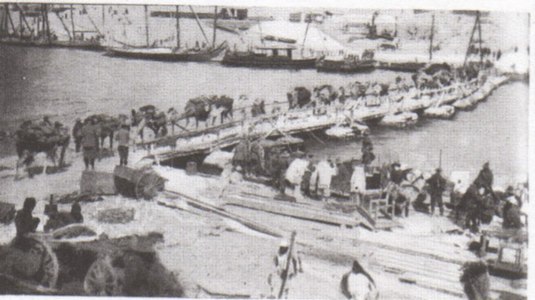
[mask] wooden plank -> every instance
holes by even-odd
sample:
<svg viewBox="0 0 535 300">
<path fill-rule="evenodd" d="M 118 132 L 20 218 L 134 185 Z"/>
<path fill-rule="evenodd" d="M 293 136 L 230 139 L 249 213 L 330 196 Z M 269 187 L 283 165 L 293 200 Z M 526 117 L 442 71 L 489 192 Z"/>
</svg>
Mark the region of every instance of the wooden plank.
<svg viewBox="0 0 535 300">
<path fill-rule="evenodd" d="M 445 257 L 438 255 L 430 253 L 425 253 L 410 249 L 398 247 L 371 241 L 361 241 L 363 243 L 374 246 L 380 248 L 390 250 L 404 254 L 411 254 L 417 256 L 433 259 L 438 261 L 456 264 L 460 266 L 464 264 L 465 260 L 450 258 L 452 257 Z"/>
<path fill-rule="evenodd" d="M 424 279 L 418 279 L 409 275 L 405 275 L 399 278 L 400 281 L 405 283 L 414 284 L 423 288 L 430 289 L 438 292 L 448 294 L 460 298 L 465 298 L 465 294 L 462 292 L 461 288 L 457 289 L 454 289 L 453 286 L 442 286 L 436 282 Z"/>
<path fill-rule="evenodd" d="M 323 211 L 304 206 L 300 206 L 300 207 L 283 202 L 272 203 L 250 199 L 246 200 L 236 196 L 232 197 L 226 197 L 224 198 L 226 202 L 225 205 L 233 205 L 277 214 L 302 219 L 330 224 L 339 225 L 356 226 L 362 223 L 366 223 L 367 226 L 372 227 L 367 221 L 361 220 L 356 217 L 352 217 L 327 211 Z"/>
<path fill-rule="evenodd" d="M 238 222 L 245 226 L 257 231 L 279 238 L 284 236 L 283 233 L 271 228 L 269 228 L 263 225 L 240 216 L 227 212 L 222 209 L 179 192 L 167 190 L 164 191 L 167 193 L 177 195 L 185 199 L 188 204 L 194 207 L 209 211 L 228 218 Z M 166 204 L 170 205 L 169 202 Z"/>
</svg>

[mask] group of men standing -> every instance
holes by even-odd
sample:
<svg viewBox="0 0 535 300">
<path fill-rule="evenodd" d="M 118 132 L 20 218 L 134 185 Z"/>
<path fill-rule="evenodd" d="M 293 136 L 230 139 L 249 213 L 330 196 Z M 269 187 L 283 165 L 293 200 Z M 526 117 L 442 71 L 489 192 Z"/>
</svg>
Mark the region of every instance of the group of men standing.
<svg viewBox="0 0 535 300">
<path fill-rule="evenodd" d="M 82 150 L 86 171 L 90 168 L 94 171 L 95 165 L 95 160 L 98 158 L 100 147 L 101 130 L 96 118 L 89 118 L 82 122 L 80 118 L 78 118 L 73 128 L 72 133 L 75 143 L 75 149 L 77 153 Z M 130 139 L 130 127 L 126 124 L 121 124 L 117 132 L 114 137 L 118 142 L 118 149 L 120 160 L 120 165 L 125 167 L 128 163 L 128 158 Z"/>
<path fill-rule="evenodd" d="M 456 204 L 455 211 L 455 216 L 458 221 L 461 212 L 465 212 L 465 227 L 477 232 L 479 225 L 483 222 L 487 223 L 491 221 L 495 213 L 501 213 L 503 221 L 502 226 L 506 229 L 518 229 L 522 227 L 520 207 L 522 206 L 522 202 L 518 195 L 515 194 L 512 186 L 508 187 L 503 195 L 499 195 L 492 189 L 494 178 L 489 162 L 486 162 L 476 178 L 467 189 Z M 442 216 L 444 212 L 442 196 L 447 187 L 447 180 L 442 176 L 440 167 L 426 182 L 428 186 L 428 190 L 431 200 L 431 213 L 434 214 L 435 206 L 438 205 Z M 455 198 L 454 192 L 451 197 Z M 506 203 L 501 204 L 502 200 Z"/>
</svg>

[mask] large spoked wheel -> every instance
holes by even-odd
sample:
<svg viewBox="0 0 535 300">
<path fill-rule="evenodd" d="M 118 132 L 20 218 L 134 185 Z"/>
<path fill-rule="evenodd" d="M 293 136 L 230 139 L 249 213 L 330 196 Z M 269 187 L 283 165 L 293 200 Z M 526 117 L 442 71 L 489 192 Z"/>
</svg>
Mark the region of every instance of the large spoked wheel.
<svg viewBox="0 0 535 300">
<path fill-rule="evenodd" d="M 54 289 L 57 283 L 59 271 L 59 265 L 57 257 L 49 245 L 45 242 L 35 239 L 34 238 L 34 242 L 29 250 L 29 254 L 39 256 L 41 259 L 38 275 L 38 280 L 41 285 L 48 288 Z"/>
<path fill-rule="evenodd" d="M 89 268 L 84 280 L 84 290 L 88 295 L 101 296 L 116 296 L 121 294 L 122 290 L 122 281 L 111 263 L 111 259 L 108 255 L 103 258 L 97 259 Z"/>
<path fill-rule="evenodd" d="M 140 177 L 136 183 L 135 190 L 135 195 L 137 199 L 144 199 L 149 200 L 155 197 L 159 191 L 163 190 L 164 182 L 161 178 L 150 173 L 147 173 Z"/>
</svg>

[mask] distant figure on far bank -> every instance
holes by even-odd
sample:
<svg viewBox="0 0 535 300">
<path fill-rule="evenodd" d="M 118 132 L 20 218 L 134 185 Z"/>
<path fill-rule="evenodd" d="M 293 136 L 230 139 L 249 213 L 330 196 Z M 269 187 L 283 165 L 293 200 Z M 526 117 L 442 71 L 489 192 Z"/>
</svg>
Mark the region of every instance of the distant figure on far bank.
<svg viewBox="0 0 535 300">
<path fill-rule="evenodd" d="M 126 166 L 128 163 L 129 146 L 130 140 L 130 133 L 129 126 L 125 124 L 123 124 L 119 130 L 116 135 L 116 139 L 118 142 L 118 150 L 120 158 L 120 166 Z"/>
<path fill-rule="evenodd" d="M 359 300 L 373 300 L 378 299 L 378 294 L 375 283 L 373 279 L 369 273 L 364 270 L 364 269 L 357 260 L 354 260 L 353 265 L 351 271 L 343 275 L 340 285 L 341 291 L 346 298 L 346 299 Z"/>
<path fill-rule="evenodd" d="M 99 145 L 99 141 L 98 136 L 99 138 L 98 130 L 96 126 L 96 120 L 93 118 L 86 120 L 86 121 L 82 129 L 82 139 L 83 155 L 85 166 L 85 170 L 88 170 L 90 166 L 93 171 L 94 169 L 95 160 L 98 155 Z"/>
<path fill-rule="evenodd" d="M 441 175 L 441 169 L 437 168 L 435 173 L 426 181 L 429 186 L 429 192 L 431 199 L 431 214 L 434 215 L 435 209 L 436 204 L 438 204 L 441 216 L 443 216 L 444 210 L 443 206 L 442 195 L 446 187 L 446 181 Z"/>
<path fill-rule="evenodd" d="M 42 121 L 41 121 L 39 125 L 43 127 L 51 127 L 49 128 L 53 127 L 53 126 L 48 116 L 44 116 Z"/>
</svg>

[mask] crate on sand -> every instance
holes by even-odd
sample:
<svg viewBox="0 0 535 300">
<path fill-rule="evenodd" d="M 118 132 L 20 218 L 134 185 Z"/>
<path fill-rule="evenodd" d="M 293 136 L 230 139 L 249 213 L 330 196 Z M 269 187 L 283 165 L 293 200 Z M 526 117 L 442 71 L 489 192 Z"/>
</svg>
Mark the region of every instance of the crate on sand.
<svg viewBox="0 0 535 300">
<path fill-rule="evenodd" d="M 109 173 L 92 171 L 85 170 L 82 174 L 80 186 L 80 193 L 84 195 L 113 195 L 118 194 L 114 183 L 113 174 Z"/>
</svg>

